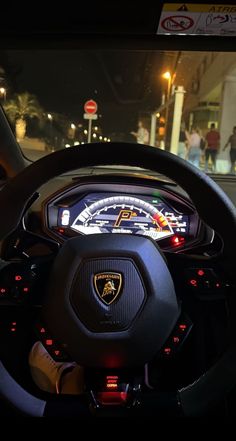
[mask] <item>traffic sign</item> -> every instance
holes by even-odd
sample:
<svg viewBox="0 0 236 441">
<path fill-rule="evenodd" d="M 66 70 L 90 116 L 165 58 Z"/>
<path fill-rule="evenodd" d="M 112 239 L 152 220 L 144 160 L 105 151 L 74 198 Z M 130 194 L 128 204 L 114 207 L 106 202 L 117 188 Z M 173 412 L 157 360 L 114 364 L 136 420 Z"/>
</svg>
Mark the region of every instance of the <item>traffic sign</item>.
<svg viewBox="0 0 236 441">
<path fill-rule="evenodd" d="M 96 114 L 94 114 L 84 113 L 83 118 L 87 120 L 96 120 L 98 119 L 98 115 Z"/>
<path fill-rule="evenodd" d="M 97 106 L 98 107 L 96 102 L 95 101 L 91 99 L 91 100 L 86 101 L 84 105 L 84 110 L 86 114 L 92 114 L 90 115 L 96 114 L 97 110 Z"/>
</svg>

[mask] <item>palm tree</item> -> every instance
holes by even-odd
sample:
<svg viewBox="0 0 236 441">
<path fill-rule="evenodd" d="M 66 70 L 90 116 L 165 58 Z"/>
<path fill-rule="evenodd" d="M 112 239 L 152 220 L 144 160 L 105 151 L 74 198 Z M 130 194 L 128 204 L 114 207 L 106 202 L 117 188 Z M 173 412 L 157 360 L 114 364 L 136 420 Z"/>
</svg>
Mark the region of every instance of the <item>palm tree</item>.
<svg viewBox="0 0 236 441">
<path fill-rule="evenodd" d="M 43 111 L 36 97 L 28 92 L 23 92 L 25 93 L 15 95 L 13 99 L 8 100 L 3 106 L 6 113 L 10 120 L 15 123 L 15 130 L 16 138 L 18 142 L 25 138 L 27 123 L 27 118 L 35 118 L 42 119 Z"/>
</svg>

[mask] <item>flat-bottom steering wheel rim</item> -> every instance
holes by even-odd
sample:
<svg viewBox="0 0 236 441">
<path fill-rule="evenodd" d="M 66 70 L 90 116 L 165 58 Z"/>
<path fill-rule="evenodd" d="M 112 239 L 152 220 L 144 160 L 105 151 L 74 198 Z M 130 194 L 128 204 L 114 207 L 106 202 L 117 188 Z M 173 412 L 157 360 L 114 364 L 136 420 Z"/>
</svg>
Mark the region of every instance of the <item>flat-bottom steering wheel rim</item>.
<svg viewBox="0 0 236 441">
<path fill-rule="evenodd" d="M 4 206 L 4 215 L 0 219 L 0 239 L 3 239 L 16 229 L 21 219 L 30 198 L 41 185 L 61 174 L 75 169 L 101 165 L 121 165 L 136 166 L 151 170 L 165 175 L 177 182 L 189 195 L 193 202 L 200 217 L 222 237 L 224 244 L 224 257 L 227 264 L 227 269 L 230 276 L 235 280 L 236 240 L 233 234 L 236 226 L 236 209 L 228 197 L 212 179 L 187 162 L 170 153 L 159 149 L 138 144 L 112 143 L 106 144 L 91 144 L 59 151 L 50 155 L 46 156 L 32 164 L 7 183 L 0 193 L 0 206 Z M 179 391 L 178 398 L 186 415 L 195 415 L 207 408 L 210 393 L 215 394 L 226 392 L 236 383 L 236 348 L 232 343 L 216 364 L 193 384 Z M 8 373 L 2 363 L 0 363 L 0 395 L 14 407 L 25 414 L 35 416 L 43 416 L 46 403 L 23 390 Z M 234 309 L 230 315 L 236 319 L 236 307 L 233 302 Z M 224 214 L 224 227 L 220 217 L 219 212 Z M 224 376 L 227 371 L 226 377 L 219 386 L 215 387 Z"/>
</svg>

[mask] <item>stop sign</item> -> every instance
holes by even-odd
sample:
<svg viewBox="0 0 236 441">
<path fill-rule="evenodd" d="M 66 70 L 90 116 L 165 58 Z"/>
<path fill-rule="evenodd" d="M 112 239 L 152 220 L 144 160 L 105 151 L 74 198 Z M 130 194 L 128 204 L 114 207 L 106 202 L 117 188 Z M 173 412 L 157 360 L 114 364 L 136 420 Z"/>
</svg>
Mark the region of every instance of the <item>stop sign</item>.
<svg viewBox="0 0 236 441">
<path fill-rule="evenodd" d="M 96 113 L 97 111 L 97 103 L 93 100 L 88 100 L 84 105 L 84 109 L 85 113 L 90 114 L 91 114 L 91 115 Z"/>
</svg>

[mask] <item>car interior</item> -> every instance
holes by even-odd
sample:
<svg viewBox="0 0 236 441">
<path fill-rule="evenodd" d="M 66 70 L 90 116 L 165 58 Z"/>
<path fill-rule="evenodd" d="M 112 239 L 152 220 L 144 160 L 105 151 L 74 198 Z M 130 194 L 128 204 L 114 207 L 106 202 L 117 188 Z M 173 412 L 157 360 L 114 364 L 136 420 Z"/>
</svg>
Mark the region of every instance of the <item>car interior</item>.
<svg viewBox="0 0 236 441">
<path fill-rule="evenodd" d="M 236 77 L 236 5 L 172 2 L 168 4 L 161 1 L 154 5 L 116 3 L 95 5 L 88 14 L 75 14 L 68 4 L 68 12 L 59 7 L 57 19 L 43 8 L 34 20 L 7 18 L 0 31 L 0 251 L 0 412 L 3 417 L 15 417 L 138 418 L 234 417 L 236 413 L 236 303 L 235 299 L 236 267 L 236 121 L 235 117 Z M 71 373 L 78 374 L 71 387 L 64 387 Z"/>
</svg>

